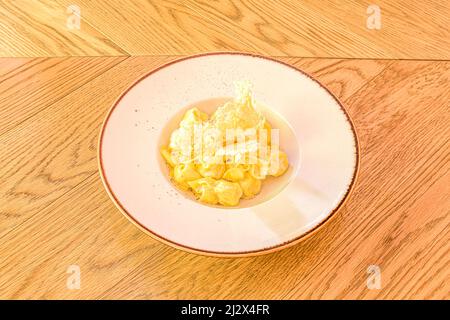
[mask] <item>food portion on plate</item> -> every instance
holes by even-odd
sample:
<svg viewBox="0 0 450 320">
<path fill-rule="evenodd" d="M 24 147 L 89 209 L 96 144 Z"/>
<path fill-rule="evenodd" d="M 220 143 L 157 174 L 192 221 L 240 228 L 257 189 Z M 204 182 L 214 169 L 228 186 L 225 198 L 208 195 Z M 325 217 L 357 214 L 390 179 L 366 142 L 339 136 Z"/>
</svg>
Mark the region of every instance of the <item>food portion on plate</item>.
<svg viewBox="0 0 450 320">
<path fill-rule="evenodd" d="M 263 181 L 270 177 L 277 177 L 283 175 L 289 167 L 288 157 L 283 151 L 279 150 L 278 129 L 273 129 L 263 114 L 257 107 L 252 96 L 250 83 L 243 81 L 236 83 L 237 97 L 220 106 L 211 116 L 195 107 L 187 111 L 179 124 L 178 128 L 172 132 L 167 146 L 161 149 L 161 154 L 169 166 L 170 177 L 172 182 L 179 188 L 193 193 L 197 199 L 201 202 L 213 205 L 232 206 L 238 205 L 241 199 L 251 199 L 261 191 Z"/>
</svg>

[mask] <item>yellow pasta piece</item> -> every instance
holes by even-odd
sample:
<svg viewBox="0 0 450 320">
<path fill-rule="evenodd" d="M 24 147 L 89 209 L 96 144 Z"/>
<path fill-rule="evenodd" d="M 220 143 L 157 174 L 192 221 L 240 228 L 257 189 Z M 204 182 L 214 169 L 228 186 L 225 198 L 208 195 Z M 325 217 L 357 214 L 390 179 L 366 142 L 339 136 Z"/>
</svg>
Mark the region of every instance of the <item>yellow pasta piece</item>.
<svg viewBox="0 0 450 320">
<path fill-rule="evenodd" d="M 265 133 L 267 144 L 270 145 L 271 139 L 271 130 L 272 128 L 270 124 L 266 119 L 263 126 L 263 129 L 266 131 L 260 132 L 262 131 L 260 129 L 257 133 L 258 137 L 258 140 L 262 138 L 261 135 L 261 133 Z"/>
<path fill-rule="evenodd" d="M 215 189 L 209 188 L 203 188 L 198 198 L 200 201 L 211 204 L 216 204 L 218 203 L 218 199 L 217 195 L 214 190 Z"/>
<path fill-rule="evenodd" d="M 185 181 L 176 181 L 174 178 L 173 180 L 174 184 L 179 188 L 185 191 L 189 191 L 190 188 L 187 182 Z"/>
<path fill-rule="evenodd" d="M 272 157 L 270 165 L 269 174 L 276 177 L 280 176 L 286 172 L 289 166 L 288 158 L 286 154 L 282 151 L 278 151 L 278 159 L 273 156 Z"/>
<path fill-rule="evenodd" d="M 198 172 L 204 177 L 210 177 L 216 179 L 220 179 L 222 176 L 225 170 L 225 165 L 223 164 L 201 164 L 197 165 L 197 167 Z"/>
<path fill-rule="evenodd" d="M 175 163 L 173 159 L 170 151 L 166 148 L 162 148 L 161 151 L 160 151 L 163 157 L 170 166 L 173 167 L 175 166 Z"/>
<path fill-rule="evenodd" d="M 216 180 L 212 178 L 207 178 L 201 178 L 187 182 L 193 191 L 194 192 L 200 192 L 201 188 L 206 185 L 207 186 L 209 186 L 213 188 L 215 186 Z"/>
<path fill-rule="evenodd" d="M 236 182 L 243 179 L 245 171 L 242 168 L 238 167 L 232 167 L 228 169 L 227 169 L 223 175 L 223 179 L 234 182 Z"/>
<path fill-rule="evenodd" d="M 201 175 L 195 170 L 195 166 L 192 164 L 179 164 L 174 167 L 174 180 L 179 183 L 184 183 L 201 178 Z"/>
<path fill-rule="evenodd" d="M 262 180 L 266 179 L 266 177 L 268 174 L 268 169 L 269 171 L 268 165 L 263 162 L 259 162 L 261 163 L 250 165 L 250 166 L 248 171 L 251 176 L 256 179 Z"/>
<path fill-rule="evenodd" d="M 251 174 L 246 173 L 244 179 L 240 181 L 239 182 L 239 183 L 241 187 L 245 198 L 251 198 L 253 197 L 260 192 L 262 184 L 261 180 L 257 179 L 256 179 L 250 175 Z"/>
<path fill-rule="evenodd" d="M 227 180 L 219 180 L 216 184 L 214 190 L 218 197 L 218 202 L 223 205 L 228 206 L 236 206 L 239 202 L 240 198 L 241 198 L 243 193 L 242 189 L 238 183 L 226 181 Z"/>
<path fill-rule="evenodd" d="M 215 182 L 215 180 L 211 178 L 202 178 L 200 179 L 188 182 L 189 185 L 192 189 L 194 193 L 200 201 L 211 204 L 217 204 L 218 202 L 218 198 L 214 190 Z"/>
<path fill-rule="evenodd" d="M 229 169 L 234 168 L 238 168 L 244 172 L 247 172 L 249 169 L 251 165 L 247 164 L 231 163 L 227 164 L 226 165 L 226 172 Z"/>
<path fill-rule="evenodd" d="M 180 127 L 188 128 L 192 128 L 194 126 L 193 125 L 201 123 L 208 120 L 208 115 L 205 113 L 196 108 L 192 108 L 186 112 L 181 122 L 180 123 Z"/>
</svg>

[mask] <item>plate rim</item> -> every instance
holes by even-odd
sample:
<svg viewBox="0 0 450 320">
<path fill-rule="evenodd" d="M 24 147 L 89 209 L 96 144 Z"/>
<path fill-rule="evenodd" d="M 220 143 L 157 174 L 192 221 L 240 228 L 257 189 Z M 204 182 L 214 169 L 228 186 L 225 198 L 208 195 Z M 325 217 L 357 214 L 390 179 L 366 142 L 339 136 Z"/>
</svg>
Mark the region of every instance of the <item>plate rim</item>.
<svg viewBox="0 0 450 320">
<path fill-rule="evenodd" d="M 105 189 L 109 197 L 120 212 L 133 224 L 143 232 L 152 238 L 171 247 L 182 251 L 201 255 L 226 258 L 255 256 L 267 254 L 282 250 L 295 245 L 308 238 L 319 231 L 328 222 L 335 216 L 337 211 L 345 204 L 352 193 L 358 177 L 360 168 L 360 144 L 356 128 L 352 119 L 341 101 L 324 85 L 308 73 L 290 64 L 272 57 L 248 52 L 228 51 L 215 51 L 211 52 L 202 53 L 176 58 L 161 65 L 147 72 L 136 80 L 115 99 L 112 105 L 109 109 L 102 123 L 98 140 L 97 149 L 97 158 L 99 174 Z M 344 196 L 334 209 L 329 212 L 325 219 L 308 231 L 292 239 L 273 246 L 256 250 L 231 252 L 226 252 L 203 250 L 178 243 L 161 236 L 148 228 L 135 219 L 123 206 L 113 192 L 106 178 L 104 171 L 102 159 L 102 144 L 105 128 L 112 113 L 116 107 L 125 95 L 140 82 L 149 76 L 158 71 L 173 64 L 186 60 L 210 55 L 239 55 L 260 58 L 286 66 L 304 75 L 316 83 L 322 88 L 335 100 L 349 122 L 355 143 L 356 159 L 355 167 L 352 179 Z"/>
</svg>

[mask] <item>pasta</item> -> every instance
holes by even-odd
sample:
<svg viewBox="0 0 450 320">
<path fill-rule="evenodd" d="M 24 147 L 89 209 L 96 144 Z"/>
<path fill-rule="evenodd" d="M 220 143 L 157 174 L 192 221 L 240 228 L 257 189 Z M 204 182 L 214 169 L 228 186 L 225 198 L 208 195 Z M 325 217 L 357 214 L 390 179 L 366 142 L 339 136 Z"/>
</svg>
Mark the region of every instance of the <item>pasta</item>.
<svg viewBox="0 0 450 320">
<path fill-rule="evenodd" d="M 250 174 L 246 173 L 243 179 L 239 180 L 239 183 L 243 192 L 244 197 L 247 198 L 252 198 L 252 197 L 260 192 L 262 183 L 260 179 L 257 179 L 251 176 Z"/>
<path fill-rule="evenodd" d="M 225 171 L 225 165 L 223 164 L 199 164 L 197 167 L 198 172 L 204 177 L 208 177 L 216 179 L 220 179 L 223 175 Z"/>
<path fill-rule="evenodd" d="M 225 206 L 234 206 L 238 204 L 241 197 L 242 197 L 243 193 L 241 186 L 235 182 L 231 182 L 224 180 L 218 180 L 215 186 L 214 190 L 218 197 L 219 203 Z"/>
<path fill-rule="evenodd" d="M 188 182 L 189 185 L 194 193 L 198 198 L 200 201 L 211 204 L 217 204 L 219 200 L 215 191 L 215 186 L 216 182 L 214 179 L 210 178 L 203 178 Z"/>
<path fill-rule="evenodd" d="M 181 189 L 192 192 L 199 201 L 213 205 L 234 206 L 238 205 L 241 199 L 249 199 L 261 192 L 262 182 L 270 176 L 279 177 L 287 171 L 289 164 L 287 154 L 280 150 L 271 138 L 272 127 L 262 114 L 255 108 L 248 82 L 237 83 L 238 97 L 218 108 L 210 117 L 196 107 L 187 111 L 180 122 L 179 127 L 172 132 L 168 145 L 161 149 L 161 154 L 170 169 L 170 176 L 174 184 Z"/>
<path fill-rule="evenodd" d="M 223 175 L 223 179 L 233 182 L 237 182 L 243 179 L 244 177 L 245 171 L 243 168 L 239 167 L 230 167 Z"/>
</svg>

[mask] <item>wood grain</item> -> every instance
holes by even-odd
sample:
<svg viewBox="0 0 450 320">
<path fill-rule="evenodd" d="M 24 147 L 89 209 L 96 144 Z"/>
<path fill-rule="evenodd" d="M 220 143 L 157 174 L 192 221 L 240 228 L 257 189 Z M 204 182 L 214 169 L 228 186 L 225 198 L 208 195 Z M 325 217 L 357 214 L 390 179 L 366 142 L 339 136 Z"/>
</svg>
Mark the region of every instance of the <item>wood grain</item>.
<svg viewBox="0 0 450 320">
<path fill-rule="evenodd" d="M 68 29 L 67 20 L 70 15 L 67 11 L 67 6 L 62 6 L 53 0 L 0 0 L 0 57 L 37 57 L 73 56 L 126 55 L 126 53 L 88 23 L 82 19 L 80 29 Z"/>
<path fill-rule="evenodd" d="M 373 1 L 331 0 L 323 1 L 217 0 L 167 0 L 163 1 L 77 0 L 76 4 L 81 8 L 82 28 L 76 32 L 68 30 L 65 25 L 68 15 L 65 10 L 74 2 L 70 0 L 47 0 L 35 1 L 15 0 L 0 2 L 0 14 L 4 22 L 0 28 L 0 56 L 123 55 L 177 55 L 192 54 L 210 51 L 246 51 L 275 56 L 290 56 L 344 58 L 411 59 L 450 60 L 450 41 L 447 35 L 450 6 L 448 1 L 414 1 L 398 0 L 394 1 L 380 0 L 375 2 L 381 9 L 381 30 L 371 30 L 365 25 L 368 17 L 367 8 Z"/>
<path fill-rule="evenodd" d="M 51 99 L 51 89 L 46 94 L 34 95 L 27 100 L 21 94 L 23 88 L 35 81 L 33 74 L 23 78 L 23 85 L 10 86 L 10 103 L 17 106 L 8 113 L 16 113 L 22 107 L 44 100 L 52 103 L 42 103 L 39 110 L 0 135 L 0 166 L 0 298 L 161 298 L 196 299 L 229 298 L 240 299 L 363 298 L 449 298 L 450 223 L 449 152 L 450 62 L 440 62 L 282 58 L 288 62 L 314 75 L 343 101 L 356 124 L 361 142 L 361 172 L 353 195 L 342 210 L 317 234 L 298 245 L 274 254 L 252 258 L 226 259 L 204 257 L 178 251 L 152 240 L 128 222 L 113 205 L 103 188 L 97 173 L 96 144 L 101 123 L 110 105 L 134 80 L 173 57 L 136 57 L 119 61 L 115 58 L 96 58 L 95 64 L 109 66 L 100 75 L 99 69 L 87 68 L 76 76 L 85 78 L 86 84 Z M 0 70 L 9 70 L 10 83 L 15 83 L 28 71 L 18 72 L 28 64 L 34 66 L 36 76 L 52 65 L 53 58 L 45 63 L 32 59 L 18 62 L 14 67 L 3 67 L 9 60 L 0 60 Z M 382 290 L 366 289 L 367 267 L 372 264 L 380 265 L 382 272 Z M 67 267 L 75 263 L 81 267 L 81 290 L 66 289 Z M 63 77 L 42 77 L 42 88 L 57 88 L 69 80 Z M 67 57 L 58 63 L 72 65 L 76 59 Z M 0 81 L 0 93 L 7 83 Z"/>
<path fill-rule="evenodd" d="M 150 58 L 141 60 L 141 64 L 131 65 L 125 64 L 123 69 L 111 68 L 105 73 L 73 91 L 59 100 L 0 136 L 0 144 L 5 152 L 0 155 L 2 166 L 2 180 L 0 186 L 0 193 L 4 202 L 0 210 L 0 216 L 8 217 L 0 222 L 0 237 L 32 214 L 37 214 L 48 205 L 49 201 L 54 200 L 91 175 L 96 171 L 96 135 L 107 110 L 118 96 L 118 92 L 123 91 L 137 75 L 142 75 L 168 58 Z M 66 83 L 66 78 L 47 78 L 47 82 L 54 86 Z M 104 60 L 103 64 L 111 66 L 120 58 L 92 58 Z M 17 101 L 25 101 L 20 95 L 21 89 L 17 86 L 14 96 Z M 94 68 L 85 69 L 84 78 L 90 71 L 94 75 L 98 71 Z M 73 64 L 77 59 L 73 58 L 66 60 L 67 65 Z M 42 96 L 36 95 L 29 98 L 39 101 Z M 116 76 L 117 71 L 121 73 L 121 77 Z M 20 113 L 21 108 L 17 108 L 16 113 Z M 29 81 L 33 82 L 34 78 L 30 76 Z M 35 104 L 25 99 L 26 103 Z"/>
<path fill-rule="evenodd" d="M 450 63 L 408 62 L 396 62 L 346 101 L 346 105 L 352 110 L 361 141 L 361 163 L 360 182 L 351 201 L 347 205 L 347 211 L 360 214 L 346 216 L 343 223 L 352 225 L 353 231 L 344 233 L 342 242 L 335 241 L 329 246 L 335 262 L 332 269 L 324 263 L 316 266 L 315 272 L 324 274 L 322 281 L 330 288 L 326 294 L 317 288 L 324 285 L 307 286 L 301 285 L 290 292 L 286 297 L 291 298 L 299 294 L 312 298 L 344 298 L 349 291 L 357 297 L 380 298 L 441 298 L 448 297 L 448 265 L 450 257 L 448 253 L 450 195 L 449 180 L 450 157 L 449 148 L 449 90 L 444 90 L 450 77 Z M 378 292 L 366 289 L 362 281 L 366 278 L 365 267 L 371 264 L 379 264 L 383 271 L 384 289 Z M 340 275 L 353 266 L 361 270 L 347 283 L 340 282 Z M 312 280 L 309 275 L 304 279 L 307 283 Z M 421 288 L 416 291 L 410 291 L 410 287 Z M 436 281 L 431 277 L 437 272 Z"/>
<path fill-rule="evenodd" d="M 131 2 L 115 1 L 98 1 L 80 0 L 83 17 L 115 42 L 119 46 L 134 56 L 139 55 L 180 55 L 211 51 L 242 50 L 245 45 L 240 41 L 238 32 L 226 32 L 214 23 L 204 19 L 198 13 L 187 7 L 184 1 L 144 1 L 140 0 Z M 71 0 L 57 0 L 65 6 L 70 4 Z M 121 28 L 111 28 L 111 25 L 119 25 Z M 250 49 L 253 44 L 247 44 Z"/>
<path fill-rule="evenodd" d="M 4 133 L 31 116 L 83 85 L 125 59 L 124 57 L 118 57 L 113 59 L 93 58 L 80 57 L 71 59 L 59 58 L 48 59 L 46 58 L 38 58 L 31 60 L 24 61 L 11 58 L 0 58 L 0 64 L 5 66 L 5 72 L 0 73 L 0 83 L 2 87 L 2 93 L 0 99 L 0 103 L 2 107 L 0 110 L 0 134 Z M 20 65 L 17 61 L 21 61 Z"/>
<path fill-rule="evenodd" d="M 112 232 L 108 232 L 112 238 L 124 231 L 129 230 L 124 239 L 141 238 L 144 248 L 148 246 L 148 238 L 130 224 L 126 229 L 125 219 L 117 212 L 104 191 L 97 173 L 96 149 L 99 130 L 106 112 L 118 95 L 111 92 L 112 87 L 118 92 L 125 90 L 133 81 L 169 59 L 150 57 L 137 60 L 130 57 L 127 64 L 122 63 L 55 103 L 0 137 L 0 144 L 7 150 L 15 151 L 1 155 L 2 175 L 5 179 L 0 185 L 1 215 L 4 219 L 0 220 L 0 238 L 5 239 L 2 244 L 16 242 L 18 246 L 16 251 L 7 253 L 8 259 L 0 259 L 0 269 L 3 275 L 0 280 L 0 298 L 6 292 L 11 292 L 10 298 L 35 298 L 36 292 L 29 291 L 28 285 L 40 287 L 39 294 L 50 289 L 48 280 L 52 277 L 66 278 L 67 263 L 72 264 L 79 260 L 78 254 L 84 256 L 86 247 L 80 246 L 80 242 L 100 244 L 105 241 L 95 230 L 99 230 L 99 223 L 110 230 L 114 219 L 120 222 Z M 115 253 L 105 250 L 106 258 L 111 259 L 112 266 L 133 253 L 132 245 L 124 247 L 122 251 L 112 248 Z M 28 242 L 21 241 L 21 228 L 27 228 L 26 233 L 35 240 Z M 65 280 L 51 282 L 60 290 L 66 287 Z M 112 274 L 106 268 L 98 267 L 108 276 L 114 277 L 118 269 Z M 98 256 L 98 250 L 90 251 L 89 261 Z M 63 269 L 58 269 L 52 264 L 56 261 L 64 264 Z M 84 230 L 85 239 L 76 234 L 79 230 Z M 119 262 L 124 273 L 130 268 Z M 26 150 L 36 144 L 36 152 Z M 100 282 L 96 290 L 103 290 L 103 286 Z M 117 58 L 102 58 L 106 60 L 117 60 Z M 103 224 L 102 219 L 107 219 L 109 223 Z M 97 282 L 102 279 L 95 273 Z M 74 57 L 66 60 L 69 65 Z M 133 263 L 142 262 L 138 257 Z M 91 218 L 96 215 L 100 220 Z M 138 252 L 144 251 L 137 247 Z M 18 275 L 16 270 L 22 270 Z M 48 292 L 43 297 L 50 296 Z M 69 212 L 77 216 L 72 217 Z M 104 212 L 111 212 L 109 216 Z M 101 264 L 107 263 L 104 259 Z M 53 298 L 59 295 L 54 293 Z M 45 264 L 49 260 L 50 265 Z"/>
</svg>

